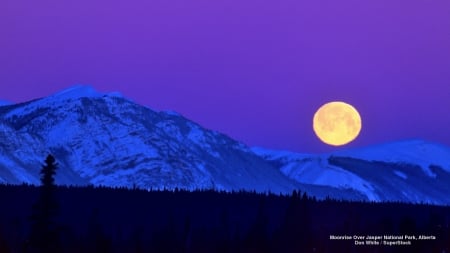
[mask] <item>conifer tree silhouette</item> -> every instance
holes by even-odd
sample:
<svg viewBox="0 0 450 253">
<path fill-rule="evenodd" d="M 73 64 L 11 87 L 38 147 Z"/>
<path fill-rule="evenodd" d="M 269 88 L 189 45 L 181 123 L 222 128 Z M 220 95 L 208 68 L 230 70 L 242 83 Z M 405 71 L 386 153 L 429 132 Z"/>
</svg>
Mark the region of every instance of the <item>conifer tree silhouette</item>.
<svg viewBox="0 0 450 253">
<path fill-rule="evenodd" d="M 41 168 L 41 182 L 39 198 L 33 206 L 31 221 L 32 223 L 30 235 L 28 243 L 28 252 L 44 252 L 49 253 L 58 252 L 58 235 L 54 219 L 57 213 L 58 208 L 58 204 L 55 197 L 55 192 L 56 188 L 54 182 L 54 176 L 56 173 L 57 166 L 55 158 L 51 155 L 48 155 L 45 161 L 45 165 Z"/>
<path fill-rule="evenodd" d="M 48 155 L 45 161 L 45 164 L 42 169 L 40 173 L 41 175 L 41 181 L 42 187 L 47 189 L 55 186 L 54 181 L 54 176 L 56 173 L 57 166 L 55 158 L 50 154 L 51 155 Z"/>
</svg>

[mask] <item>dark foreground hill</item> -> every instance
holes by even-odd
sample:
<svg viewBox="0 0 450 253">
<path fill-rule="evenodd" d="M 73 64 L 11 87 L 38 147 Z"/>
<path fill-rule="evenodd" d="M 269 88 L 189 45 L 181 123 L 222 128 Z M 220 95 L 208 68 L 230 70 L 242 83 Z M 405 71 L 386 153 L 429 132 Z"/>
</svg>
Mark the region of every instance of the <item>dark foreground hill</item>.
<svg viewBox="0 0 450 253">
<path fill-rule="evenodd" d="M 85 187 L 72 188 L 68 187 L 59 187 L 55 189 L 57 206 L 55 214 L 51 217 L 56 231 L 50 242 L 57 246 L 59 252 L 233 252 L 450 252 L 450 207 L 391 203 L 345 202 L 329 200 L 317 201 L 300 192 L 282 196 L 243 192 L 230 193 L 210 191 L 195 192 L 179 191 L 156 191 Z M 42 192 L 40 188 L 33 186 L 0 186 L 0 252 L 35 252 L 28 245 L 32 221 L 30 217 Z M 365 245 L 355 245 L 354 236 L 365 236 L 359 241 Z M 370 245 L 367 236 L 382 237 L 370 240 L 381 245 Z M 403 236 L 403 238 L 388 238 L 383 236 Z M 382 243 L 394 244 L 388 246 Z"/>
</svg>

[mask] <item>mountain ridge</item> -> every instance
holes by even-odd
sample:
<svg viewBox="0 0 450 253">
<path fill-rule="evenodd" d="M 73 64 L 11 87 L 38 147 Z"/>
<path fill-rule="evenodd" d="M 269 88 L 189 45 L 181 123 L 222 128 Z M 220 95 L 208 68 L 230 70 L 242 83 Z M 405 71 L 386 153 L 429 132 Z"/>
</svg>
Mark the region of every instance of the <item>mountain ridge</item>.
<svg viewBox="0 0 450 253">
<path fill-rule="evenodd" d="M 295 188 L 295 184 L 277 172 L 242 144 L 214 131 L 208 130 L 178 114 L 153 111 L 122 97 L 99 95 L 89 89 L 81 89 L 81 96 L 76 88 L 68 97 L 66 92 L 20 104 L 4 107 L 0 112 L 0 128 L 4 145 L 0 147 L 3 171 L 0 175 L 2 181 L 9 181 L 4 178 L 9 176 L 10 182 L 15 177 L 16 182 L 38 183 L 37 163 L 47 152 L 54 153 L 63 169 L 56 182 L 81 184 L 85 183 L 100 184 L 110 186 L 129 186 L 134 183 L 141 187 L 164 188 L 183 187 L 189 189 L 199 188 L 236 189 L 241 188 L 260 191 L 273 189 L 288 192 Z M 234 159 L 237 167 L 244 167 L 231 172 L 237 174 L 237 179 L 232 180 L 230 175 L 221 171 L 232 166 Z M 264 178 L 262 174 L 279 179 L 283 184 L 275 183 Z M 263 173 L 258 173 L 254 167 L 249 165 L 260 167 Z M 12 164 L 15 170 L 6 170 Z M 228 150 L 220 149 L 223 144 Z M 134 178 L 137 172 L 140 178 Z"/>
<path fill-rule="evenodd" d="M 139 105 L 117 93 L 99 93 L 91 87 L 76 86 L 50 96 L 18 104 L 0 106 L 0 183 L 25 183 L 39 184 L 39 171 L 44 157 L 49 153 L 56 155 L 60 168 L 55 181 L 59 184 L 119 186 L 130 187 L 135 186 L 147 189 L 179 188 L 188 189 L 245 190 L 261 192 L 289 193 L 297 189 L 319 198 L 331 197 L 354 200 L 382 201 L 386 200 L 439 203 L 450 203 L 450 199 L 438 192 L 434 192 L 430 185 L 436 184 L 438 191 L 447 191 L 445 183 L 450 184 L 446 177 L 449 173 L 445 148 L 438 163 L 425 166 L 427 157 L 416 152 L 424 149 L 428 155 L 438 153 L 439 146 L 432 144 L 420 145 L 407 159 L 411 172 L 402 167 L 395 156 L 390 160 L 383 159 L 383 152 L 375 152 L 381 160 L 370 160 L 371 148 L 334 152 L 334 158 L 330 155 L 301 154 L 284 151 L 271 151 L 261 148 L 251 148 L 219 132 L 207 129 L 175 112 L 169 111 L 155 111 L 147 107 Z M 367 170 L 358 171 L 358 166 L 362 168 L 375 168 L 374 161 L 384 162 L 377 165 L 387 178 L 395 176 L 390 182 Z M 415 190 L 411 182 L 417 184 L 422 172 L 428 172 L 426 183 Z M 396 192 L 392 182 L 408 188 L 403 194 Z M 429 197 L 425 191 L 432 191 Z"/>
<path fill-rule="evenodd" d="M 418 139 L 412 139 L 380 144 L 357 149 L 352 149 L 320 154 L 302 154 L 285 151 L 280 152 L 261 148 L 251 148 L 254 152 L 276 166 L 287 176 L 299 182 L 307 182 L 319 185 L 326 185 L 341 188 L 349 188 L 354 189 L 366 195 L 368 199 L 374 201 L 407 200 L 415 202 L 427 202 L 441 204 L 450 204 L 450 198 L 448 194 L 450 190 L 450 148 L 443 145 Z M 428 196 L 434 194 L 435 198 Z"/>
</svg>

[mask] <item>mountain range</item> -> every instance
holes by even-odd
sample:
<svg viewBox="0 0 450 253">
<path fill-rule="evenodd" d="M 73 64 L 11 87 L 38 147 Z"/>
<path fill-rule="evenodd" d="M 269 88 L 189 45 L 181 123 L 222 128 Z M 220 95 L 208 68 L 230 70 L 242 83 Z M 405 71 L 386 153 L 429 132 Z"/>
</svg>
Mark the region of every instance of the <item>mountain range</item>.
<svg viewBox="0 0 450 253">
<path fill-rule="evenodd" d="M 319 198 L 331 197 L 339 199 L 381 201 L 423 202 L 437 204 L 450 204 L 450 148 L 439 144 L 418 140 L 401 141 L 363 148 L 323 154 L 301 154 L 284 151 L 275 151 L 262 148 L 250 147 L 219 132 L 207 129 L 175 112 L 154 110 L 136 103 L 116 93 L 101 94 L 89 86 L 76 86 L 50 96 L 22 103 L 0 103 L 0 183 L 18 184 L 22 183 L 39 184 L 39 173 L 44 159 L 50 152 L 58 160 L 57 184 L 74 185 L 94 185 L 136 187 L 147 189 L 187 189 L 244 190 L 260 192 L 287 193 L 297 189 Z"/>
</svg>

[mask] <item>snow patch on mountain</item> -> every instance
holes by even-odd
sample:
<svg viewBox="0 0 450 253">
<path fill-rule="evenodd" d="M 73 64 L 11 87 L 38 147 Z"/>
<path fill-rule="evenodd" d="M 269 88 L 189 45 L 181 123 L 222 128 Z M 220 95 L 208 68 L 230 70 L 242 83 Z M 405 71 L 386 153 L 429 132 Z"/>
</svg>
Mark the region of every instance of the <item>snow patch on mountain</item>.
<svg viewBox="0 0 450 253">
<path fill-rule="evenodd" d="M 187 136 L 187 140 L 188 139 L 194 143 L 214 157 L 219 158 L 220 158 L 220 154 L 210 145 L 209 140 L 213 138 L 212 136 L 208 136 L 204 135 L 206 134 L 205 130 L 200 128 L 198 125 L 194 124 L 188 124 L 190 128 L 190 130 Z"/>
<path fill-rule="evenodd" d="M 121 93 L 119 92 L 101 93 L 95 90 L 92 86 L 88 85 L 76 85 L 71 87 L 48 97 L 48 99 L 55 101 L 68 100 L 75 100 L 81 98 L 99 98 L 104 96 L 117 97 L 123 97 Z"/>
<path fill-rule="evenodd" d="M 412 163 L 418 165 L 423 169 L 424 173 L 430 177 L 435 177 L 436 175 L 429 168 L 433 165 L 438 166 L 450 173 L 450 148 L 436 143 L 428 142 L 421 140 L 406 140 L 397 142 L 382 144 L 370 147 L 333 152 L 333 155 L 345 157 L 346 156 L 371 161 L 381 161 L 393 163 Z"/>
<path fill-rule="evenodd" d="M 262 147 L 251 147 L 251 151 L 258 155 L 270 160 L 275 160 L 288 158 L 294 160 L 298 160 L 310 158 L 316 155 L 315 154 L 299 153 L 283 150 L 273 150 Z"/>
<path fill-rule="evenodd" d="M 91 98 L 96 97 L 100 97 L 104 94 L 98 93 L 92 86 L 84 85 L 77 85 L 75 86 L 74 86 L 59 92 L 49 97 L 49 99 L 56 100 L 54 99 L 60 100 L 73 99 L 77 99 L 83 97 L 89 97 Z"/>
<path fill-rule="evenodd" d="M 406 180 L 408 178 L 406 174 L 400 171 L 396 170 L 392 171 L 394 172 L 394 174 L 401 178 Z"/>
</svg>

